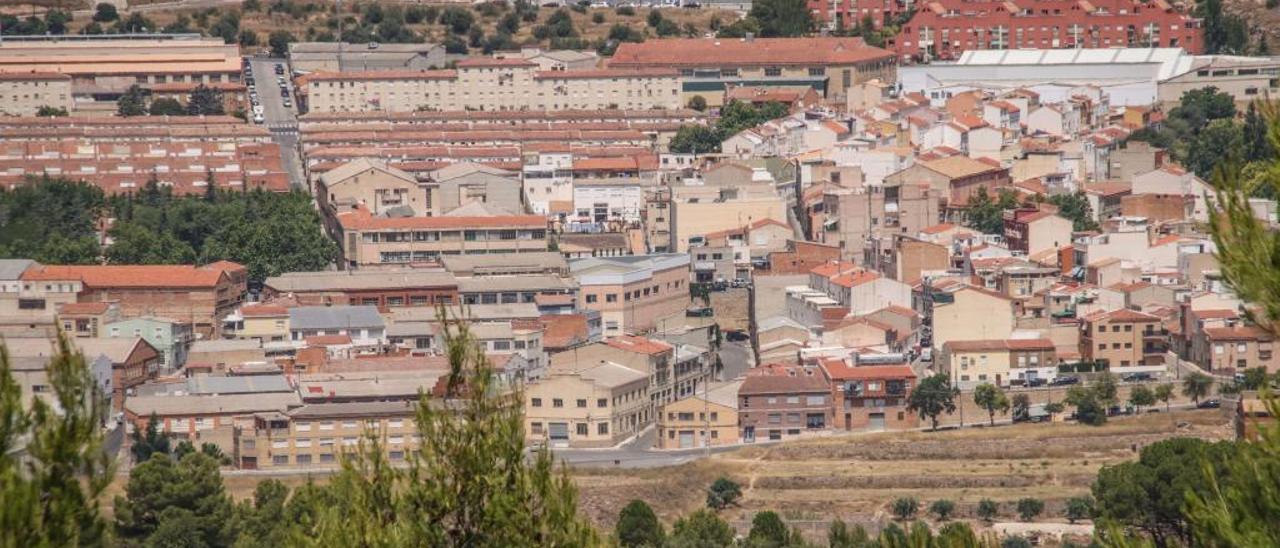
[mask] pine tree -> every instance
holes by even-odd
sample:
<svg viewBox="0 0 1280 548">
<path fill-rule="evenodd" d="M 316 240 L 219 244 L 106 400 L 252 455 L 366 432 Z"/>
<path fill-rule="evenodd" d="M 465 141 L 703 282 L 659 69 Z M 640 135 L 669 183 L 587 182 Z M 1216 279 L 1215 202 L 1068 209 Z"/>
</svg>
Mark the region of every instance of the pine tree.
<svg viewBox="0 0 1280 548">
<path fill-rule="evenodd" d="M 145 94 L 144 90 L 136 84 L 129 87 L 117 102 L 117 114 L 124 117 L 147 115 L 147 108 Z"/>
</svg>

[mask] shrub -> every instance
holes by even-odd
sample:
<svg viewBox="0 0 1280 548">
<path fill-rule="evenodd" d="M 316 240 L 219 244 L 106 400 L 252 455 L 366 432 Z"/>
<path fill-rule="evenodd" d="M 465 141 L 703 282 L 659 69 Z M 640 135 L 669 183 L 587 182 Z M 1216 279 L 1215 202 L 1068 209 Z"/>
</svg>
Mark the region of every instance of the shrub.
<svg viewBox="0 0 1280 548">
<path fill-rule="evenodd" d="M 942 499 L 933 502 L 929 508 L 930 513 L 934 514 L 939 521 L 947 521 L 950 517 L 954 510 L 955 506 L 952 501 L 946 499 Z"/>
<path fill-rule="evenodd" d="M 992 521 L 998 514 L 998 505 L 995 501 L 988 499 L 982 499 L 979 503 L 977 509 L 977 515 L 985 521 Z"/>
<path fill-rule="evenodd" d="M 1018 501 L 1016 505 L 1016 509 L 1022 521 L 1031 521 L 1041 514 L 1044 509 L 1044 502 L 1039 499 L 1031 498 L 1023 498 Z"/>
<path fill-rule="evenodd" d="M 914 518 L 918 510 L 919 504 L 916 499 L 909 497 L 903 497 L 894 500 L 891 506 L 891 510 L 895 517 L 902 521 L 906 521 Z"/>
</svg>

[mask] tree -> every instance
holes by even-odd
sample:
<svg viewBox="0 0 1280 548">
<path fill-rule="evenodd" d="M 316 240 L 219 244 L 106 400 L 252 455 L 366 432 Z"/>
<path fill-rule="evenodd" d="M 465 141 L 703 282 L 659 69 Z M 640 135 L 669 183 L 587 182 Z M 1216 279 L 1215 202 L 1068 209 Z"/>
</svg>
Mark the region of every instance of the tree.
<svg viewBox="0 0 1280 548">
<path fill-rule="evenodd" d="M 154 99 L 151 103 L 148 109 L 149 114 L 155 116 L 162 115 L 177 116 L 187 115 L 186 108 L 176 99 L 166 97 Z"/>
<path fill-rule="evenodd" d="M 223 98 L 222 92 L 214 88 L 209 87 L 199 83 L 191 93 L 188 101 L 187 108 L 188 113 L 192 115 L 220 115 L 225 114 L 225 104 Z"/>
<path fill-rule="evenodd" d="M 1129 403 L 1135 408 L 1136 412 L 1140 414 L 1143 407 L 1154 405 L 1156 401 L 1155 393 L 1151 389 L 1144 385 L 1133 386 L 1130 393 Z"/>
<path fill-rule="evenodd" d="M 1100 400 L 1094 387 L 1075 386 L 1068 390 L 1064 401 L 1076 408 L 1076 418 L 1080 423 L 1099 426 L 1106 422 L 1107 415 L 1106 408 Z"/>
<path fill-rule="evenodd" d="M 1012 535 L 1003 538 L 1000 543 L 1000 548 L 1032 548 L 1033 546 L 1029 540 L 1019 535 Z"/>
<path fill-rule="evenodd" d="M 1068 500 L 1066 504 L 1066 516 L 1070 523 L 1074 524 L 1076 522 L 1091 517 L 1093 510 L 1093 499 L 1086 496 L 1084 497 L 1074 497 Z"/>
<path fill-rule="evenodd" d="M 1078 232 L 1099 230 L 1099 226 L 1095 219 L 1089 202 L 1082 190 L 1072 194 L 1059 194 L 1050 197 L 1048 201 L 1059 208 L 1058 214 L 1063 217 L 1073 222 L 1073 230 Z"/>
<path fill-rule="evenodd" d="M 1017 393 L 1010 399 L 1013 421 L 1026 420 L 1029 416 L 1031 404 L 1029 396 L 1024 393 Z"/>
<path fill-rule="evenodd" d="M 981 407 L 987 410 L 989 414 L 990 425 L 994 427 L 994 416 L 996 412 L 1007 413 L 1010 407 L 1010 403 L 1005 393 L 998 387 L 989 383 L 985 383 L 976 387 L 973 393 L 974 402 Z"/>
<path fill-rule="evenodd" d="M 731 527 L 713 512 L 706 510 L 699 510 L 681 518 L 674 523 L 672 533 L 668 544 L 669 548 L 729 548 L 734 546 L 735 533 Z"/>
<path fill-rule="evenodd" d="M 1016 509 L 1022 521 L 1031 521 L 1041 514 L 1044 508 L 1044 501 L 1034 498 L 1022 498 L 1016 502 Z"/>
<path fill-rule="evenodd" d="M 1108 371 L 1104 371 L 1095 378 L 1091 385 L 1092 389 L 1096 395 L 1097 399 L 1104 405 L 1113 406 L 1119 402 L 1118 395 L 1118 382 L 1116 376 Z"/>
<path fill-rule="evenodd" d="M 860 525 L 855 525 L 851 530 L 844 521 L 837 519 L 831 523 L 828 532 L 828 548 L 865 548 L 870 545 L 871 540 L 866 530 Z"/>
<path fill-rule="evenodd" d="M 665 541 L 665 533 L 661 523 L 649 505 L 639 499 L 630 501 L 621 511 L 615 529 L 619 545 L 626 548 L 661 548 Z"/>
<path fill-rule="evenodd" d="M 289 46 L 293 42 L 297 41 L 296 37 L 289 32 L 284 30 L 275 30 L 270 33 L 268 37 L 268 43 L 272 57 L 283 57 L 287 55 Z"/>
<path fill-rule="evenodd" d="M 1260 367 L 1246 368 L 1243 372 L 1243 385 L 1246 390 L 1258 390 L 1262 389 L 1267 385 L 1268 373 L 1266 367 Z"/>
<path fill-rule="evenodd" d="M 68 25 L 72 20 L 72 15 L 68 12 L 57 9 L 50 9 L 45 16 L 45 22 L 48 34 L 59 35 L 66 34 L 68 29 Z"/>
<path fill-rule="evenodd" d="M 93 22 L 106 23 L 113 22 L 119 20 L 118 10 L 114 4 L 104 2 L 96 5 L 95 13 L 92 17 Z"/>
<path fill-rule="evenodd" d="M 647 26 L 657 28 L 661 22 L 665 20 L 660 11 L 656 9 L 651 9 L 648 14 L 646 20 Z"/>
<path fill-rule="evenodd" d="M 699 112 L 705 111 L 707 107 L 706 99 L 700 95 L 695 95 L 689 99 L 687 106 L 689 108 Z"/>
<path fill-rule="evenodd" d="M 911 497 L 902 497 L 894 500 L 891 505 L 891 511 L 896 518 L 901 521 L 905 521 L 913 519 L 918 511 L 919 505 L 918 501 Z"/>
<path fill-rule="evenodd" d="M 1230 119 L 1217 119 L 1211 121 L 1191 139 L 1184 164 L 1202 178 L 1211 177 L 1213 171 L 1222 159 L 1244 147 L 1244 137 L 1241 127 Z"/>
<path fill-rule="evenodd" d="M 124 497 L 116 495 L 114 505 L 116 514 L 115 531 L 121 540 L 140 542 L 148 541 L 157 544 L 172 546 L 228 546 L 233 536 L 231 531 L 232 503 L 224 488 L 216 460 L 200 452 L 191 452 L 176 461 L 167 454 L 155 453 L 146 461 L 131 470 Z M 164 539 L 163 543 L 152 537 Z"/>
<path fill-rule="evenodd" d="M 1159 385 L 1154 389 L 1153 394 L 1156 400 L 1163 402 L 1166 406 L 1166 412 L 1169 412 L 1169 403 L 1174 391 L 1174 386 L 1168 382 L 1163 384 Z"/>
<path fill-rule="evenodd" d="M 4 507 L 0 514 L 0 545 L 18 547 L 35 546 L 96 546 L 106 544 L 106 522 L 100 513 L 99 498 L 113 479 L 110 460 L 103 447 L 102 426 L 105 419 L 105 395 L 90 374 L 85 358 L 59 333 L 46 369 L 49 398 L 32 398 L 27 408 L 22 405 L 22 389 L 14 377 L 7 348 L 0 346 L 0 497 Z"/>
<path fill-rule="evenodd" d="M 1060 402 L 1050 402 L 1045 405 L 1045 412 L 1049 414 L 1051 422 L 1054 416 L 1061 413 L 1065 410 L 1065 406 Z"/>
<path fill-rule="evenodd" d="M 714 130 L 703 125 L 687 124 L 679 127 L 669 146 L 669 150 L 674 153 L 693 154 L 701 154 L 720 152 L 721 141 Z"/>
<path fill-rule="evenodd" d="M 716 510 L 722 510 L 737 503 L 742 494 L 739 484 L 726 477 L 720 477 L 714 481 L 708 489 L 707 498 L 707 507 Z"/>
<path fill-rule="evenodd" d="M 760 24 L 760 37 L 794 37 L 806 35 L 812 28 L 814 24 L 811 14 L 804 0 L 763 0 L 753 3 L 748 15 Z"/>
<path fill-rule="evenodd" d="M 105 254 L 109 262 L 115 264 L 190 264 L 195 262 L 196 254 L 189 245 L 170 234 L 151 231 L 137 224 L 128 222 L 120 222 L 111 228 L 109 233 L 113 239 L 112 245 L 107 248 Z"/>
<path fill-rule="evenodd" d="M 440 23 L 448 28 L 453 34 L 458 35 L 464 34 L 468 32 L 474 23 L 474 18 L 472 14 L 469 10 L 458 7 L 449 7 L 444 10 L 440 17 Z"/>
<path fill-rule="evenodd" d="M 998 515 L 998 505 L 995 501 L 988 499 L 981 499 L 977 507 L 977 514 L 982 520 L 990 522 Z"/>
<path fill-rule="evenodd" d="M 1211 471 L 1203 490 L 1189 493 L 1185 510 L 1193 541 L 1187 545 L 1202 546 L 1280 546 L 1280 525 L 1275 518 L 1280 507 L 1280 497 L 1274 487 L 1280 484 L 1280 428 L 1273 422 L 1259 424 L 1259 440 L 1255 443 L 1241 443 L 1230 460 L 1226 462 L 1221 473 Z M 1280 405 L 1273 399 L 1267 402 L 1267 409 L 1272 417 L 1280 416 Z"/>
<path fill-rule="evenodd" d="M 947 521 L 950 517 L 954 510 L 955 506 L 952 501 L 945 499 L 941 499 L 933 502 L 929 508 L 930 513 L 934 514 L 939 521 Z"/>
<path fill-rule="evenodd" d="M 1007 209 L 1011 209 L 1017 206 L 1016 196 L 1011 192 L 1001 192 L 997 200 L 993 200 L 987 191 L 985 187 L 980 186 L 975 193 L 969 200 L 966 216 L 968 226 L 988 234 L 997 234 L 1003 232 L 1003 212 Z"/>
<path fill-rule="evenodd" d="M 36 113 L 36 117 L 64 117 L 69 115 L 68 111 L 62 107 L 56 107 L 46 105 L 39 107 Z"/>
<path fill-rule="evenodd" d="M 156 414 L 152 413 L 144 431 L 133 430 L 131 441 L 131 449 L 135 462 L 139 463 L 146 462 L 154 454 L 168 454 L 170 450 L 170 439 L 159 430 L 160 422 Z"/>
<path fill-rule="evenodd" d="M 769 511 L 756 513 L 752 520 L 752 525 L 747 538 L 747 546 L 754 548 L 781 548 L 787 546 L 790 533 L 789 528 L 775 512 Z"/>
<path fill-rule="evenodd" d="M 1183 380 L 1181 394 L 1192 399 L 1194 403 L 1198 404 L 1200 399 L 1208 396 L 1213 383 L 1213 379 L 1204 373 L 1196 372 L 1190 374 Z"/>
<path fill-rule="evenodd" d="M 1276 156 L 1276 149 L 1272 145 L 1268 137 L 1266 121 L 1259 112 L 1255 104 L 1251 102 L 1247 107 L 1242 130 L 1242 135 L 1244 139 L 1244 150 L 1242 159 L 1246 162 L 1261 162 L 1274 160 Z"/>
<path fill-rule="evenodd" d="M 141 116 L 147 113 L 146 108 L 145 91 L 139 86 L 135 84 L 130 86 L 117 102 L 117 112 L 119 116 L 127 117 L 132 116 Z"/>
<path fill-rule="evenodd" d="M 956 411 L 955 399 L 959 391 L 951 386 L 949 376 L 943 372 L 925 378 L 911 393 L 908 399 L 907 411 L 916 412 L 921 419 L 928 418 L 931 422 L 931 430 L 936 430 L 938 425 L 938 416 L 943 413 L 950 414 Z"/>
</svg>

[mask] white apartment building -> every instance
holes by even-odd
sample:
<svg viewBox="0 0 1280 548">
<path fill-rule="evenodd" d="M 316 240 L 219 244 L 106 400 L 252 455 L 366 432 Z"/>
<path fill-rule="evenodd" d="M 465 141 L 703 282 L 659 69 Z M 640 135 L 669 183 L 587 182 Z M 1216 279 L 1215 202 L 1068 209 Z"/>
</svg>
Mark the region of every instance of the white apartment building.
<svg viewBox="0 0 1280 548">
<path fill-rule="evenodd" d="M 573 174 L 573 155 L 568 145 L 538 143 L 526 148 L 522 160 L 522 183 L 527 205 L 533 213 L 541 215 L 556 213 L 553 209 L 554 203 L 564 204 L 563 209 L 570 207 L 574 197 Z"/>
<path fill-rule="evenodd" d="M 316 73 L 303 77 L 300 83 L 310 112 L 344 112 L 377 111 L 393 112 L 430 111 L 592 110 L 603 109 L 681 109 L 679 75 L 674 69 L 637 69 L 541 70 L 537 64 L 525 59 L 473 58 L 460 61 L 453 70 L 354 72 L 344 73 Z"/>
</svg>

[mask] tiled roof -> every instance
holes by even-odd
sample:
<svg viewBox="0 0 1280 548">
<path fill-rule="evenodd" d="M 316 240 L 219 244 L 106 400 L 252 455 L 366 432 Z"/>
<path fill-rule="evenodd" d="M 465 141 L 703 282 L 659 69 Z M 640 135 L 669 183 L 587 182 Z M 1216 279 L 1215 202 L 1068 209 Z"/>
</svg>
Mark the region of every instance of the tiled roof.
<svg viewBox="0 0 1280 548">
<path fill-rule="evenodd" d="M 829 278 L 836 275 L 837 273 L 858 268 L 856 263 L 843 261 L 839 262 L 832 261 L 814 268 L 809 272 L 820 276 Z"/>
<path fill-rule="evenodd" d="M 457 71 L 451 70 L 426 70 L 422 71 L 366 71 L 344 72 L 317 72 L 308 74 L 300 78 L 300 85 L 312 82 L 329 81 L 349 81 L 398 80 L 422 80 L 453 79 L 457 77 Z"/>
<path fill-rule="evenodd" d="M 979 351 L 1002 351 L 1006 350 L 1037 351 L 1053 350 L 1055 347 L 1052 341 L 1048 339 L 993 339 L 991 340 L 973 340 L 951 341 L 944 343 L 944 348 L 948 351 L 970 352 Z"/>
<path fill-rule="evenodd" d="M 854 380 L 876 380 L 909 379 L 917 378 L 915 373 L 909 365 L 872 365 L 850 366 L 844 360 L 836 359 L 825 359 L 820 361 L 820 365 L 831 379 L 835 381 Z"/>
<path fill-rule="evenodd" d="M 881 277 L 877 272 L 865 270 L 861 270 L 853 272 L 847 272 L 831 278 L 831 283 L 842 287 L 851 288 L 871 282 Z"/>
<path fill-rule="evenodd" d="M 1227 309 L 1207 309 L 1203 310 L 1192 310 L 1197 319 L 1231 319 L 1238 318 L 1239 314 L 1235 310 Z"/>
<path fill-rule="evenodd" d="M 240 311 L 242 316 L 247 317 L 261 317 L 284 316 L 288 316 L 288 309 L 283 306 L 271 304 L 253 304 L 243 306 Z"/>
<path fill-rule="evenodd" d="M 447 216 L 390 218 L 374 217 L 362 206 L 354 211 L 346 211 L 338 214 L 337 218 L 344 229 L 351 230 L 406 229 L 459 229 L 513 228 L 546 229 L 547 223 L 546 217 L 534 215 L 512 215 L 477 217 L 451 217 Z"/>
<path fill-rule="evenodd" d="M 1003 168 L 963 156 L 953 156 L 923 163 L 924 167 L 953 179 L 963 178 L 991 172 L 1004 170 Z"/>
<path fill-rule="evenodd" d="M 624 335 L 611 338 L 605 341 L 607 345 L 618 349 L 652 355 L 671 351 L 674 347 L 664 342 L 637 336 Z"/>
<path fill-rule="evenodd" d="M 622 43 L 609 63 L 610 67 L 652 66 L 698 66 L 821 65 L 845 65 L 882 60 L 893 60 L 894 54 L 884 49 L 868 46 L 859 38 L 829 37 L 807 38 L 757 38 L 752 40 L 715 38 L 651 39 L 641 43 Z"/>
<path fill-rule="evenodd" d="M 596 79 L 619 78 L 675 78 L 679 73 L 673 68 L 666 68 L 657 67 L 653 68 L 623 69 L 596 69 L 537 71 L 534 76 L 535 79 Z"/>
<path fill-rule="evenodd" d="M 471 57 L 457 62 L 456 66 L 460 68 L 495 68 L 506 67 L 510 68 L 519 67 L 537 67 L 537 64 L 526 59 L 518 58 L 501 58 L 479 57 Z"/>
<path fill-rule="evenodd" d="M 949 223 L 942 223 L 920 229 L 923 234 L 939 234 L 956 228 L 956 225 Z"/>
<path fill-rule="evenodd" d="M 32 281 L 79 280 L 89 287 L 97 288 L 118 287 L 145 288 L 202 288 L 207 289 L 215 287 L 225 272 L 222 268 L 199 267 L 191 265 L 47 265 L 31 269 L 24 273 L 23 279 Z"/>
<path fill-rule="evenodd" d="M 544 315 L 538 319 L 544 327 L 543 346 L 549 348 L 565 348 L 586 342 L 589 334 L 587 319 L 583 314 L 563 314 L 561 315 Z"/>
<path fill-rule="evenodd" d="M 1256 326 L 1231 326 L 1229 327 L 1215 327 L 1205 328 L 1204 331 L 1207 338 L 1212 341 L 1227 341 L 1272 340 L 1273 336 L 1265 330 Z"/>
<path fill-rule="evenodd" d="M 57 72 L 38 72 L 33 70 L 29 72 L 10 72 L 0 71 L 0 81 L 31 81 L 54 80 L 71 80 L 69 75 Z"/>
<path fill-rule="evenodd" d="M 756 395 L 826 392 L 830 390 L 830 385 L 820 376 L 799 375 L 793 376 L 782 374 L 776 375 L 757 375 L 747 376 L 739 390 L 739 396 Z"/>
<path fill-rule="evenodd" d="M 1098 317 L 1091 317 L 1090 321 L 1102 319 L 1115 323 L 1127 323 L 1155 321 L 1159 321 L 1159 317 L 1149 314 L 1129 309 L 1119 309 L 1107 312 Z"/>
<path fill-rule="evenodd" d="M 351 344 L 353 339 L 348 335 L 314 335 L 305 338 L 305 343 L 309 346 L 330 346 Z"/>
</svg>

